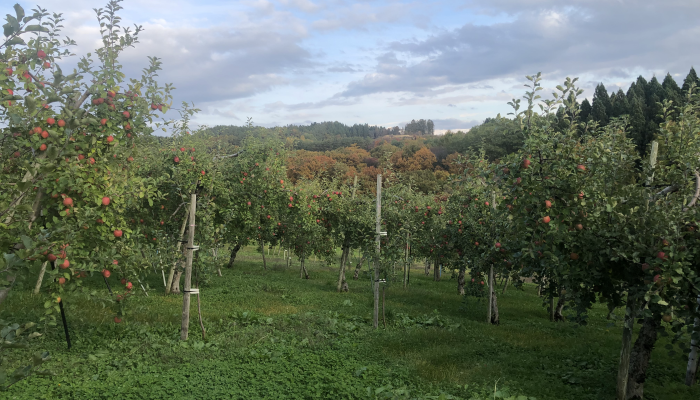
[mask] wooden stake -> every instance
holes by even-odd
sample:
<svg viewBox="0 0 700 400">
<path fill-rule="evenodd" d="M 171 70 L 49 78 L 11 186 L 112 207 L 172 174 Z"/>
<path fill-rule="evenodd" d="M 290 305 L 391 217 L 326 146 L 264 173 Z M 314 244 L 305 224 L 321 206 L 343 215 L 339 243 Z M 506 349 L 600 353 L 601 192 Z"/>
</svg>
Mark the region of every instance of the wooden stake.
<svg viewBox="0 0 700 400">
<path fill-rule="evenodd" d="M 375 248 L 375 259 L 374 282 L 373 290 L 374 294 L 374 304 L 373 325 L 375 329 L 378 329 L 379 290 L 379 276 L 381 245 L 380 237 L 381 227 L 381 195 L 382 175 L 378 173 L 377 178 L 376 211 L 376 225 Z"/>
<path fill-rule="evenodd" d="M 189 215 L 189 223 L 187 247 L 187 261 L 185 269 L 185 278 L 183 294 L 183 308 L 181 330 L 181 334 L 180 339 L 184 341 L 188 339 L 188 334 L 190 311 L 190 301 L 192 269 L 194 246 L 195 221 L 196 209 L 197 193 L 193 193 L 191 196 L 190 210 Z"/>
<path fill-rule="evenodd" d="M 45 261 L 42 265 L 36 285 L 34 290 L 33 293 L 35 295 L 39 294 L 41 287 L 48 262 L 49 261 Z"/>
</svg>

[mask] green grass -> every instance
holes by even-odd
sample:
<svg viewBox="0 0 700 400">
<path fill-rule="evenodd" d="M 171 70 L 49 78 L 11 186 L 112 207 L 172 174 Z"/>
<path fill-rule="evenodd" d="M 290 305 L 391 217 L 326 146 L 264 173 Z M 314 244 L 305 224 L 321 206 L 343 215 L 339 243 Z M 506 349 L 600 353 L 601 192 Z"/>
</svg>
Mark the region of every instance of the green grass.
<svg viewBox="0 0 700 400">
<path fill-rule="evenodd" d="M 405 291 L 398 282 L 386 289 L 387 329 L 372 330 L 371 321 L 373 300 L 366 266 L 359 280 L 350 280 L 350 293 L 335 293 L 337 268 L 328 268 L 319 262 L 307 262 L 311 280 L 299 279 L 298 261 L 288 270 L 280 258 L 269 256 L 267 271 L 263 271 L 260 254 L 249 248 L 240 253 L 233 270 L 223 269 L 223 277 L 211 276 L 210 284 L 202 288 L 202 308 L 207 337 L 202 340 L 194 297 L 188 344 L 178 341 L 182 296 L 162 296 L 162 278 L 155 274 L 147 283 L 152 289 L 148 298 L 139 290 L 128 300 L 130 313 L 122 324 L 113 324 L 114 306 L 64 295 L 74 348 L 67 352 L 60 324 L 32 343 L 30 350 L 12 350 L 11 363 L 28 360 L 32 351 L 49 350 L 54 358 L 45 365 L 57 374 L 52 377 L 34 376 L 15 385 L 0 398 L 17 399 L 297 399 L 386 398 L 368 396 L 368 388 L 406 388 L 412 396 L 402 397 L 398 390 L 385 390 L 399 398 L 424 398 L 442 393 L 464 398 L 493 396 L 493 386 L 510 388 L 510 394 L 521 394 L 542 399 L 613 399 L 621 325 L 609 326 L 603 306 L 593 309 L 588 327 L 550 322 L 533 285 L 525 285 L 524 292 L 509 288 L 507 293 L 499 296 L 501 326 L 485 325 L 485 303 L 469 297 L 466 302 L 456 294 L 456 282 L 444 273 L 442 282 L 434 282 L 417 266 L 411 272 L 411 287 Z M 663 337 L 653 354 L 646 386 L 646 398 L 654 400 L 697 399 L 700 389 L 683 386 L 685 359 L 669 356 L 664 346 L 669 342 Z M 0 318 L 18 322 L 37 321 L 47 295 L 32 296 L 28 290 L 14 290 L 0 311 Z M 86 278 L 88 286 L 105 289 L 99 276 Z"/>
</svg>

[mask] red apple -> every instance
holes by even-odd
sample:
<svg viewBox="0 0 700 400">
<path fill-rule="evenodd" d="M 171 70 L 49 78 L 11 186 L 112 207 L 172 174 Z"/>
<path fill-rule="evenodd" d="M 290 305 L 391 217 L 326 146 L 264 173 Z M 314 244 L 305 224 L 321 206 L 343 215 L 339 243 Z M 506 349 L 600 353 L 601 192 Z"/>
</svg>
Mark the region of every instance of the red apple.
<svg viewBox="0 0 700 400">
<path fill-rule="evenodd" d="M 123 320 L 118 317 L 114 317 L 114 322 L 117 323 L 121 323 L 122 321 Z"/>
<path fill-rule="evenodd" d="M 102 198 L 102 205 L 106 206 L 110 204 L 110 198 L 105 196 L 105 197 Z"/>
<path fill-rule="evenodd" d="M 60 277 L 59 279 L 58 277 L 58 283 L 61 285 L 65 284 L 66 280 L 64 277 Z"/>
<path fill-rule="evenodd" d="M 44 131 L 41 133 L 41 137 L 45 139 L 49 137 L 49 133 L 47 131 Z"/>
<path fill-rule="evenodd" d="M 106 140 L 107 140 L 108 143 L 110 143 L 114 141 L 114 137 L 111 135 L 109 135 Z"/>
<path fill-rule="evenodd" d="M 57 125 L 60 127 L 65 127 L 66 123 L 63 119 L 59 119 L 61 120 L 58 120 Z"/>
<path fill-rule="evenodd" d="M 577 170 L 582 172 L 585 171 L 586 168 L 585 165 L 580 164 L 578 165 L 577 166 Z"/>
<path fill-rule="evenodd" d="M 55 119 L 50 117 L 49 116 L 46 121 L 48 125 L 53 125 L 55 123 Z"/>
<path fill-rule="evenodd" d="M 125 111 L 122 113 L 124 117 L 128 119 L 129 117 L 130 119 L 130 115 L 129 111 Z"/>
<path fill-rule="evenodd" d="M 549 223 L 551 220 L 552 219 L 548 216 L 546 216 L 543 218 L 543 222 L 545 223 Z"/>
<path fill-rule="evenodd" d="M 46 53 L 42 50 L 38 50 L 37 55 L 38 58 L 42 59 L 46 57 Z"/>
<path fill-rule="evenodd" d="M 175 156 L 174 158 L 174 162 L 177 163 L 181 162 L 180 161 L 179 157 Z"/>
<path fill-rule="evenodd" d="M 48 261 L 52 262 L 56 261 L 57 258 L 58 257 L 53 254 L 48 254 L 47 257 Z"/>
<path fill-rule="evenodd" d="M 522 163 L 522 167 L 525 169 L 529 168 L 529 167 L 531 163 L 532 162 L 528 159 L 524 159 Z"/>
<path fill-rule="evenodd" d="M 70 197 L 66 197 L 63 201 L 63 205 L 69 207 L 73 205 L 73 201 Z"/>
<path fill-rule="evenodd" d="M 47 148 L 46 144 L 42 144 L 39 148 L 40 151 L 45 151 Z"/>
<path fill-rule="evenodd" d="M 114 234 L 115 237 L 122 237 L 123 232 L 121 231 L 123 230 L 114 230 L 113 234 Z"/>
<path fill-rule="evenodd" d="M 546 208 L 551 208 L 552 206 L 552 205 L 551 201 L 547 200 L 546 199 L 545 204 Z"/>
<path fill-rule="evenodd" d="M 501 243 L 497 242 L 495 245 L 496 248 L 500 248 L 501 247 Z"/>
<path fill-rule="evenodd" d="M 570 257 L 573 260 L 577 260 L 579 259 L 579 255 L 576 253 L 572 253 L 571 252 Z"/>
<path fill-rule="evenodd" d="M 101 125 L 106 125 L 106 124 L 108 120 L 106 118 L 102 118 L 100 121 Z"/>
<path fill-rule="evenodd" d="M 659 251 L 657 254 L 657 258 L 663 260 L 665 260 L 666 259 L 666 255 L 663 251 Z"/>
<path fill-rule="evenodd" d="M 102 272 L 102 276 L 103 274 L 104 278 L 109 278 L 111 276 L 111 272 L 109 270 L 105 269 Z"/>
<path fill-rule="evenodd" d="M 67 269 L 70 265 L 70 263 L 68 259 L 66 258 L 60 266 L 61 269 Z"/>
</svg>

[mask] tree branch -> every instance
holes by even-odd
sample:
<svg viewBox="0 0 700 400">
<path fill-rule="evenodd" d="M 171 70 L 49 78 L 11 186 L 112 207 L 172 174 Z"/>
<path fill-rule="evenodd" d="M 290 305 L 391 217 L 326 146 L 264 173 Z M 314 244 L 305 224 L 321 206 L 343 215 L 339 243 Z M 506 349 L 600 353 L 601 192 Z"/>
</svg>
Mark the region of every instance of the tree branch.
<svg viewBox="0 0 700 400">
<path fill-rule="evenodd" d="M 243 154 L 244 150 L 242 150 L 237 153 L 231 154 L 232 155 L 227 155 L 215 157 L 213 157 L 213 160 L 228 158 L 233 157 L 238 157 L 242 152 Z"/>
<path fill-rule="evenodd" d="M 700 196 L 700 173 L 697 171 L 694 172 L 696 179 L 696 190 L 694 195 L 690 203 L 685 207 L 683 209 L 684 212 L 695 205 L 697 201 Z"/>
</svg>

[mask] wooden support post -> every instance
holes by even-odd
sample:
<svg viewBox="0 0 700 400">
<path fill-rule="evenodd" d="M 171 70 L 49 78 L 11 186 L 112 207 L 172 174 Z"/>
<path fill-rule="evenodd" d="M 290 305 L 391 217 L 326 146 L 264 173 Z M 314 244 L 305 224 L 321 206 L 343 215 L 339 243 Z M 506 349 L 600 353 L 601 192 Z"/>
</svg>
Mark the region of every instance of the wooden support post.
<svg viewBox="0 0 700 400">
<path fill-rule="evenodd" d="M 378 329 L 379 294 L 380 261 L 381 245 L 381 196 L 382 176 L 380 173 L 377 177 L 376 210 L 376 225 L 375 248 L 375 257 L 374 280 L 373 293 L 374 291 L 374 304 L 373 325 L 375 329 Z"/>
<path fill-rule="evenodd" d="M 196 208 L 197 194 L 193 193 L 191 196 L 190 210 L 189 215 L 189 223 L 187 247 L 186 251 L 187 259 L 185 270 L 185 278 L 183 294 L 183 306 L 181 330 L 180 340 L 188 340 L 188 334 L 190 311 L 190 303 L 191 291 L 193 254 L 195 249 L 194 244 L 195 222 Z"/>
</svg>

